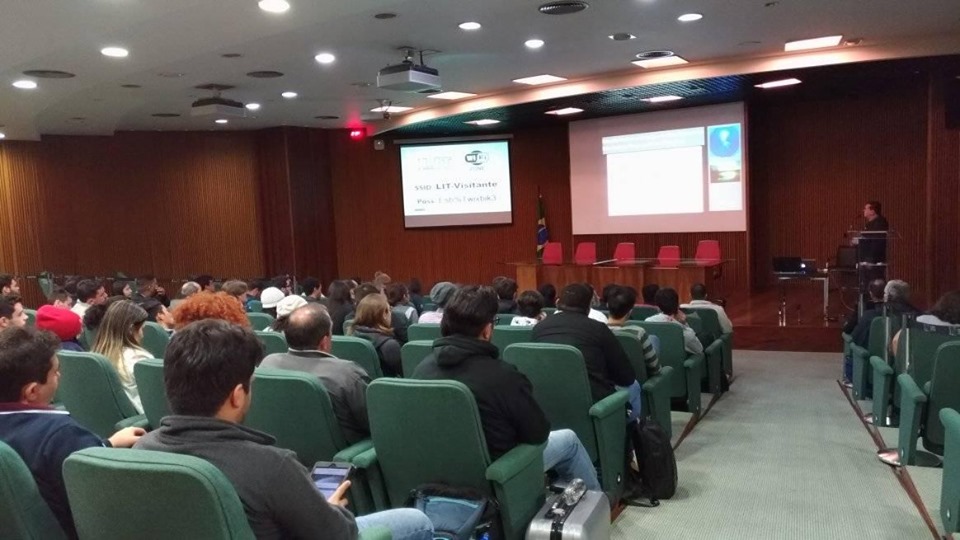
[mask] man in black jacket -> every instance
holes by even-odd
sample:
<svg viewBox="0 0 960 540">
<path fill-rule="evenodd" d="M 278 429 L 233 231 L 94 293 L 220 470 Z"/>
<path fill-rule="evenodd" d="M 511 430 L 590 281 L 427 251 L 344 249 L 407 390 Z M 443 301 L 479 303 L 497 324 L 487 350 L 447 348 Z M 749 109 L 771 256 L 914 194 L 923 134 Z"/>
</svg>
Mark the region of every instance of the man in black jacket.
<svg viewBox="0 0 960 540">
<path fill-rule="evenodd" d="M 433 351 L 418 367 L 413 374 L 414 379 L 452 379 L 465 384 L 472 392 L 477 403 L 487 445 L 492 459 L 496 459 L 520 444 L 541 444 L 547 442 L 544 452 L 544 469 L 555 471 L 564 482 L 581 477 L 589 490 L 601 490 L 596 471 L 583 445 L 572 430 L 550 431 L 549 423 L 533 396 L 531 382 L 513 366 L 499 360 L 499 350 L 490 341 L 498 308 L 498 296 L 491 287 L 468 286 L 457 290 L 445 307 L 441 330 L 443 337 L 434 342 Z"/>
</svg>

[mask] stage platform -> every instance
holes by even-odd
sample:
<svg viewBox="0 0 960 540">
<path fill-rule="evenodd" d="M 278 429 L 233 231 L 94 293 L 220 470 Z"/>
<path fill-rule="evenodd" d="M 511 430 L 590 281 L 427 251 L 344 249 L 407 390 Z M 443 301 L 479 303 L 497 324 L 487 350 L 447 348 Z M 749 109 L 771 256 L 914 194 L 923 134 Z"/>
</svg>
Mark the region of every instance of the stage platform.
<svg viewBox="0 0 960 540">
<path fill-rule="evenodd" d="M 842 352 L 841 333 L 844 320 L 849 316 L 855 296 L 848 293 L 842 298 L 839 290 L 831 289 L 829 295 L 829 315 L 832 320 L 824 320 L 822 287 L 816 282 L 790 282 L 786 288 L 787 317 L 781 322 L 779 315 L 780 291 L 776 286 L 759 293 L 734 293 L 727 297 L 726 310 L 734 326 L 734 349 L 810 352 Z M 849 305 L 844 306 L 842 300 Z"/>
</svg>

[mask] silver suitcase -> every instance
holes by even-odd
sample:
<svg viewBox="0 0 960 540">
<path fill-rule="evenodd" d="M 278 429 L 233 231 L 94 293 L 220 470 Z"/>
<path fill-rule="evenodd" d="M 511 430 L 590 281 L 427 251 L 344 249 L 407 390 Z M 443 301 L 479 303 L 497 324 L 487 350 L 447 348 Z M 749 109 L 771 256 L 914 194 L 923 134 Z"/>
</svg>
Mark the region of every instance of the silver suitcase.
<svg viewBox="0 0 960 540">
<path fill-rule="evenodd" d="M 527 529 L 526 540 L 608 540 L 610 536 L 610 519 L 611 511 L 607 496 L 601 491 L 586 491 L 572 506 L 564 503 L 563 494 L 556 495 L 548 498 L 545 504 L 537 513 Z"/>
</svg>

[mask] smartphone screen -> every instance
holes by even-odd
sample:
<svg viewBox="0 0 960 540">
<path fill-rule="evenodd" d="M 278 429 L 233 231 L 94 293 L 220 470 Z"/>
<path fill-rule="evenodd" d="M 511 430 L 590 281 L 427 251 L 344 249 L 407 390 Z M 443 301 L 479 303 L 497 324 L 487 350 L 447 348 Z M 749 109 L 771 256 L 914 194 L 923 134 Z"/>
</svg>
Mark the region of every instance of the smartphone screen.
<svg viewBox="0 0 960 540">
<path fill-rule="evenodd" d="M 348 464 L 342 464 L 326 462 L 322 462 L 315 465 L 311 475 L 316 487 L 327 499 L 333 494 L 342 482 L 346 480 L 352 470 L 352 466 Z"/>
</svg>

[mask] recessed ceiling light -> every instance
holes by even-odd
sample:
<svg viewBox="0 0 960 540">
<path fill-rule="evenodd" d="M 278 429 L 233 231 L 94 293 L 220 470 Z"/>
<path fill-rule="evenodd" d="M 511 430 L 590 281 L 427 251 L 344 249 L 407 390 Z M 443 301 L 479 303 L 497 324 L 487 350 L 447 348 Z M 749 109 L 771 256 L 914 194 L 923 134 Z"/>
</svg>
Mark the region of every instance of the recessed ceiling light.
<svg viewBox="0 0 960 540">
<path fill-rule="evenodd" d="M 463 22 L 458 25 L 460 29 L 470 31 L 479 30 L 482 26 L 480 23 L 471 21 Z"/>
<path fill-rule="evenodd" d="M 608 38 L 615 41 L 628 41 L 636 38 L 636 36 L 632 34 L 623 32 L 613 34 L 609 35 Z"/>
<path fill-rule="evenodd" d="M 6 137 L 5 133 L 1 132 L 0 133 L 0 139 L 4 139 Z"/>
<path fill-rule="evenodd" d="M 109 46 L 111 47 L 105 47 L 100 51 L 102 55 L 115 58 L 124 58 L 128 56 L 130 52 L 126 49 L 121 47 Z"/>
<path fill-rule="evenodd" d="M 687 64 L 688 61 L 679 56 L 668 56 L 666 57 L 638 60 L 631 62 L 635 65 L 646 69 L 653 68 L 677 65 Z"/>
<path fill-rule="evenodd" d="M 33 89 L 37 88 L 37 82 L 30 80 L 18 80 L 14 82 L 11 85 L 19 89 Z"/>
<path fill-rule="evenodd" d="M 467 98 L 476 96 L 476 94 L 463 92 L 451 91 L 447 91 L 449 92 L 444 92 L 432 94 L 427 96 L 428 98 L 446 100 L 454 100 Z"/>
<path fill-rule="evenodd" d="M 793 78 L 786 79 L 771 81 L 755 85 L 755 87 L 765 89 L 774 88 L 793 85 L 799 84 L 803 81 Z"/>
<path fill-rule="evenodd" d="M 538 49 L 544 46 L 545 42 L 540 39 L 529 39 L 524 43 L 527 48 L 534 49 Z"/>
<path fill-rule="evenodd" d="M 253 102 L 245 104 L 245 108 L 251 111 L 255 111 L 260 109 L 261 107 L 262 106 L 258 103 Z"/>
<path fill-rule="evenodd" d="M 288 99 L 293 99 L 297 97 L 299 93 L 292 91 L 286 91 L 281 93 L 281 97 Z"/>
<path fill-rule="evenodd" d="M 791 41 L 785 43 L 784 48 L 785 52 L 831 47 L 839 45 L 842 40 L 843 35 L 832 35 L 834 36 L 829 36 Z"/>
<path fill-rule="evenodd" d="M 333 63 L 336 59 L 335 55 L 331 53 L 327 52 L 316 54 L 315 59 L 318 63 L 324 64 L 328 64 Z"/>
<path fill-rule="evenodd" d="M 555 110 L 547 111 L 546 114 L 558 115 L 558 116 L 581 113 L 583 110 L 579 108 L 571 107 L 564 108 Z"/>
<path fill-rule="evenodd" d="M 516 83 L 530 85 L 537 85 L 553 83 L 568 80 L 565 78 L 546 74 L 542 75 L 520 78 L 512 81 Z"/>
<path fill-rule="evenodd" d="M 215 123 L 220 124 L 226 124 L 230 121 L 227 119 L 217 119 L 216 121 L 215 119 Z"/>
<path fill-rule="evenodd" d="M 672 95 L 667 95 L 663 96 L 659 96 L 647 98 L 643 98 L 642 101 L 653 103 L 658 103 L 674 101 L 680 100 L 684 99 L 680 96 Z"/>
<path fill-rule="evenodd" d="M 371 112 L 385 113 L 400 113 L 408 111 L 413 109 L 413 107 L 399 106 L 392 105 L 386 106 L 387 105 L 371 109 Z"/>
<path fill-rule="evenodd" d="M 697 21 L 703 18 L 703 15 L 698 13 L 688 13 L 679 16 L 677 20 L 681 22 L 692 22 Z"/>
<path fill-rule="evenodd" d="M 284 13 L 290 9 L 290 4 L 285 0 L 261 0 L 257 3 L 261 10 L 273 13 Z"/>
<path fill-rule="evenodd" d="M 463 123 L 479 126 L 483 126 L 492 125 L 500 123 L 500 120 L 490 119 L 479 119 L 481 120 L 468 121 Z"/>
</svg>

